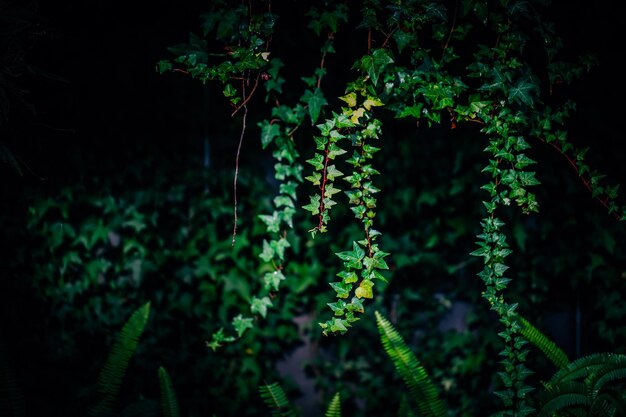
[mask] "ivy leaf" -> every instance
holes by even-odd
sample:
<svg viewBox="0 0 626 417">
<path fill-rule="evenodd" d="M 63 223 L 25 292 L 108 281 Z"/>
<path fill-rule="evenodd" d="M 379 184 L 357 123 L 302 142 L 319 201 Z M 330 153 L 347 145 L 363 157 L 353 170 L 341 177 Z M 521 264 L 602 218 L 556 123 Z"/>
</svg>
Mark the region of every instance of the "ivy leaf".
<svg viewBox="0 0 626 417">
<path fill-rule="evenodd" d="M 357 63 L 361 70 L 367 73 L 373 84 L 375 87 L 377 85 L 380 74 L 388 65 L 394 62 L 388 51 L 382 48 L 378 48 L 373 50 L 371 54 L 365 56 Z"/>
<path fill-rule="evenodd" d="M 285 249 L 291 246 L 289 242 L 286 238 L 283 237 L 276 241 L 276 240 L 271 241 L 270 244 L 275 253 L 281 261 L 284 259 L 284 255 Z"/>
<path fill-rule="evenodd" d="M 277 208 L 285 206 L 286 207 L 294 207 L 294 203 L 293 202 L 289 196 L 280 195 L 276 197 L 275 197 L 273 201 L 275 205 Z"/>
<path fill-rule="evenodd" d="M 341 316 L 345 314 L 345 312 L 346 302 L 341 299 L 334 303 L 327 303 L 327 304 L 331 309 L 334 312 L 335 316 Z"/>
<path fill-rule="evenodd" d="M 406 106 L 401 109 L 401 111 L 397 112 L 396 117 L 395 115 L 396 118 L 413 117 L 417 119 L 419 119 L 421 115 L 422 111 L 423 103 L 419 103 L 413 106 Z"/>
<path fill-rule="evenodd" d="M 337 274 L 335 274 L 344 280 L 341 281 L 345 284 L 349 284 L 354 283 L 358 281 L 358 277 L 356 273 L 352 271 L 342 271 Z"/>
<path fill-rule="evenodd" d="M 307 160 L 306 162 L 312 165 L 315 169 L 316 170 L 322 170 L 324 167 L 324 158 L 322 154 L 315 154 L 313 158 Z"/>
<path fill-rule="evenodd" d="M 384 105 L 382 101 L 375 97 L 368 97 L 363 104 L 363 106 L 366 110 L 370 110 L 372 106 L 373 107 L 378 106 L 382 106 Z"/>
<path fill-rule="evenodd" d="M 336 293 L 338 298 L 347 298 L 352 287 L 353 286 L 349 284 L 345 284 L 342 282 L 331 282 L 333 283 L 329 283 L 329 284 L 333 289 Z"/>
<path fill-rule="evenodd" d="M 268 232 L 275 233 L 279 231 L 280 229 L 280 220 L 278 216 L 278 213 L 276 211 L 271 215 L 258 215 L 259 218 L 266 224 L 267 230 Z"/>
<path fill-rule="evenodd" d="M 310 204 L 303 206 L 302 208 L 312 213 L 310 214 L 314 216 L 319 214 L 320 203 L 321 197 L 320 195 L 313 195 L 315 196 L 310 196 Z"/>
<path fill-rule="evenodd" d="M 316 123 L 322 108 L 327 102 L 320 89 L 316 88 L 313 93 L 311 90 L 307 90 L 300 100 L 307 104 L 310 118 L 313 126 Z"/>
<path fill-rule="evenodd" d="M 337 188 L 336 189 L 332 183 L 327 183 L 325 189 L 324 188 L 324 193 L 327 198 L 330 198 L 335 194 L 339 193 L 341 190 Z M 325 199 L 324 204 L 325 202 L 325 206 L 330 208 L 330 206 L 335 204 L 328 204 Z"/>
<path fill-rule="evenodd" d="M 266 262 L 270 262 L 274 256 L 275 252 L 274 250 L 269 243 L 265 240 L 263 242 L 263 246 L 262 253 L 258 256 Z"/>
<path fill-rule="evenodd" d="M 501 263 L 494 263 L 493 266 L 493 270 L 496 277 L 502 277 L 502 276 L 507 269 L 509 269 L 509 267 Z"/>
<path fill-rule="evenodd" d="M 373 293 L 372 288 L 374 284 L 372 281 L 368 280 L 363 280 L 355 291 L 355 296 L 358 298 L 365 298 L 369 299 L 373 298 Z"/>
<path fill-rule="evenodd" d="M 359 118 L 364 116 L 365 110 L 365 109 L 361 107 L 352 112 L 352 114 L 350 118 L 350 121 L 356 125 L 359 124 Z"/>
<path fill-rule="evenodd" d="M 273 305 L 270 299 L 266 296 L 262 298 L 253 297 L 251 304 L 251 312 L 260 314 L 265 319 L 267 312 L 267 308 Z"/>
<path fill-rule="evenodd" d="M 316 149 L 321 151 L 325 150 L 328 140 L 326 137 L 322 136 L 316 136 L 315 135 L 314 140 L 316 144 Z"/>
<path fill-rule="evenodd" d="M 264 285 L 265 289 L 270 290 L 279 291 L 281 281 L 285 280 L 285 277 L 281 271 L 277 270 L 275 271 L 266 273 L 263 278 L 264 280 Z"/>
<path fill-rule="evenodd" d="M 353 297 L 350 303 L 346 305 L 347 310 L 350 311 L 354 312 L 363 313 L 364 312 L 363 301 L 357 297 Z"/>
<path fill-rule="evenodd" d="M 297 183 L 289 181 L 290 182 L 282 183 L 281 182 L 279 190 L 281 194 L 287 195 L 293 199 L 294 201 L 297 200 L 296 195 L 296 191 Z"/>
<path fill-rule="evenodd" d="M 331 142 L 328 147 L 328 158 L 332 160 L 336 157 L 336 156 L 341 155 L 346 153 L 346 151 L 338 146 L 333 142 Z"/>
<path fill-rule="evenodd" d="M 304 178 L 309 181 L 314 185 L 321 185 L 321 180 L 322 176 L 321 173 L 317 172 L 315 172 L 311 175 Z"/>
<path fill-rule="evenodd" d="M 245 318 L 240 314 L 232 319 L 232 324 L 236 331 L 239 338 L 241 338 L 247 329 L 253 329 L 253 318 Z"/>
<path fill-rule="evenodd" d="M 537 85 L 526 80 L 520 80 L 516 85 L 510 88 L 508 98 L 510 102 L 516 102 L 525 104 L 532 107 L 534 103 L 531 93 L 537 90 Z"/>
<path fill-rule="evenodd" d="M 331 165 L 327 167 L 327 171 L 326 174 L 328 179 L 334 182 L 335 178 L 345 175 L 342 172 L 336 169 L 335 165 Z"/>
<path fill-rule="evenodd" d="M 280 126 L 276 123 L 270 124 L 270 121 L 265 120 L 257 125 L 261 128 L 261 138 L 262 148 L 264 149 L 272 142 L 274 138 L 280 135 Z"/>
<path fill-rule="evenodd" d="M 339 99 L 347 103 L 349 107 L 355 107 L 357 102 L 357 98 L 356 93 L 352 92 L 348 94 L 340 97 L 339 98 Z"/>
</svg>

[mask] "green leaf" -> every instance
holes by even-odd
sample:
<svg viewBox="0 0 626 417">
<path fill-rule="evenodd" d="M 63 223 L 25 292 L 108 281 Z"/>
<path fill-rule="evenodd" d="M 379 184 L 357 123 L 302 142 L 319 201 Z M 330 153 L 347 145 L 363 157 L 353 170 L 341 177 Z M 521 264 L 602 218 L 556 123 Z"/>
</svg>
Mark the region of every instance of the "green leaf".
<svg viewBox="0 0 626 417">
<path fill-rule="evenodd" d="M 271 233 L 275 233 L 279 232 L 280 228 L 280 220 L 277 212 L 276 211 L 271 215 L 258 215 L 258 216 L 265 224 L 267 228 L 267 231 Z"/>
<path fill-rule="evenodd" d="M 383 106 L 384 105 L 382 101 L 375 97 L 369 97 L 364 101 L 363 106 L 366 110 L 370 110 L 373 107 L 379 106 Z"/>
<path fill-rule="evenodd" d="M 352 92 L 343 96 L 339 97 L 339 99 L 347 103 L 349 107 L 355 107 L 357 103 L 357 98 L 356 93 Z"/>
<path fill-rule="evenodd" d="M 275 270 L 276 271 L 266 273 L 264 276 L 264 288 L 267 290 L 279 291 L 281 281 L 285 280 L 285 277 L 281 271 Z"/>
<path fill-rule="evenodd" d="M 337 156 L 340 155 L 344 154 L 347 152 L 345 150 L 336 145 L 336 143 L 332 142 L 331 142 L 328 147 L 328 158 L 332 160 L 333 159 Z"/>
<path fill-rule="evenodd" d="M 265 149 L 274 139 L 280 135 L 280 128 L 279 124 L 275 123 L 270 124 L 270 122 L 266 120 L 265 120 L 257 125 L 261 128 L 261 138 L 262 148 Z"/>
<path fill-rule="evenodd" d="M 349 284 L 354 283 L 358 281 L 358 277 L 356 273 L 351 271 L 342 271 L 337 274 L 336 275 L 343 279 L 342 283 L 347 284 Z"/>
<path fill-rule="evenodd" d="M 263 240 L 263 248 L 261 253 L 259 257 L 266 262 L 270 262 L 273 258 L 275 253 L 274 249 L 271 246 L 266 240 Z"/>
<path fill-rule="evenodd" d="M 359 69 L 367 73 L 373 84 L 375 87 L 377 85 L 379 77 L 382 72 L 386 67 L 394 62 L 388 51 L 386 49 L 379 48 L 372 50 L 371 54 L 363 57 L 358 63 Z"/>
<path fill-rule="evenodd" d="M 311 215 L 315 215 L 314 216 L 319 214 L 320 203 L 321 197 L 320 195 L 313 195 L 315 196 L 310 196 L 310 202 L 309 204 L 302 207 L 304 209 L 311 212 Z"/>
<path fill-rule="evenodd" d="M 288 195 L 293 201 L 297 200 L 296 193 L 297 183 L 289 181 L 290 182 L 282 183 L 280 185 L 279 190 L 281 194 Z"/>
<path fill-rule="evenodd" d="M 516 102 L 525 104 L 532 107 L 534 103 L 534 100 L 532 94 L 538 90 L 537 84 L 528 81 L 530 80 L 528 79 L 518 81 L 514 86 L 509 89 L 509 93 L 508 98 L 510 102 Z"/>
<path fill-rule="evenodd" d="M 344 175 L 342 172 L 337 169 L 336 169 L 335 165 L 331 165 L 327 167 L 326 175 L 328 180 L 334 181 L 335 179 L 336 178 Z"/>
<path fill-rule="evenodd" d="M 258 313 L 264 318 L 266 317 L 268 307 L 270 307 L 273 305 L 270 299 L 266 296 L 261 298 L 253 297 L 251 304 L 251 311 L 253 314 Z"/>
<path fill-rule="evenodd" d="M 247 329 L 251 329 L 254 327 L 253 322 L 253 318 L 245 318 L 240 314 L 233 318 L 232 324 L 236 331 L 239 338 L 241 338 Z"/>
<path fill-rule="evenodd" d="M 315 154 L 313 158 L 307 160 L 306 162 L 310 164 L 318 171 L 323 170 L 324 166 L 324 156 L 321 154 Z"/>
<path fill-rule="evenodd" d="M 352 290 L 352 285 L 343 283 L 344 282 L 331 282 L 333 283 L 329 283 L 329 284 L 333 289 L 336 293 L 338 298 L 347 298 L 349 295 L 351 288 Z"/>
<path fill-rule="evenodd" d="M 373 298 L 373 293 L 372 288 L 374 285 L 373 281 L 367 280 L 362 280 L 359 286 L 355 291 L 355 296 L 358 298 L 365 298 L 369 299 Z"/>
<path fill-rule="evenodd" d="M 307 90 L 301 99 L 308 107 L 309 114 L 311 121 L 312 125 L 314 125 L 319 117 L 322 107 L 326 105 L 327 102 L 322 92 L 318 87 L 312 93 L 311 90 Z"/>
</svg>

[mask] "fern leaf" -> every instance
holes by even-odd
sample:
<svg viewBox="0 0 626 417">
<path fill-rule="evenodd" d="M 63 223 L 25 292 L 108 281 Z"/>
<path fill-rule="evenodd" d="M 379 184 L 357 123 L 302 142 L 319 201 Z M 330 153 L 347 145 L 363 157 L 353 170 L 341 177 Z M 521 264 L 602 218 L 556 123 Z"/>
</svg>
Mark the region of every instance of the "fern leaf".
<svg viewBox="0 0 626 417">
<path fill-rule="evenodd" d="M 259 389 L 261 397 L 266 405 L 270 408 L 272 417 L 295 417 L 293 411 L 285 393 L 278 383 L 273 383 L 260 386 Z"/>
<path fill-rule="evenodd" d="M 586 388 L 583 383 L 572 381 L 567 381 L 555 386 L 547 389 L 542 398 L 542 404 L 536 417 L 549 417 L 554 415 L 558 411 L 568 408 L 573 407 L 589 409 L 591 405 L 591 401 L 587 394 Z"/>
<path fill-rule="evenodd" d="M 626 394 L 623 390 L 616 390 L 611 388 L 599 394 L 591 407 L 591 415 L 596 416 L 626 416 L 626 398 L 624 397 Z"/>
<path fill-rule="evenodd" d="M 526 339 L 542 351 L 546 356 L 556 367 L 561 368 L 565 367 L 570 362 L 567 356 L 559 347 L 525 319 L 518 315 L 518 318 L 521 325 L 520 332 Z"/>
<path fill-rule="evenodd" d="M 593 400 L 601 392 L 606 384 L 620 380 L 626 380 L 626 355 L 611 355 L 607 357 L 608 361 L 605 366 L 603 366 L 595 370 L 585 381 L 591 393 Z"/>
<path fill-rule="evenodd" d="M 97 389 L 100 399 L 96 406 L 90 410 L 90 415 L 94 416 L 107 411 L 111 410 L 116 400 L 130 360 L 136 349 L 140 337 L 144 329 L 148 319 L 150 308 L 150 303 L 148 302 L 134 311 L 121 330 L 117 335 L 112 348 L 98 378 Z"/>
<path fill-rule="evenodd" d="M 387 319 L 384 318 L 379 312 L 375 312 L 377 323 L 383 346 L 406 385 L 419 410 L 420 414 L 426 417 L 443 417 L 447 415 L 444 405 L 439 396 L 437 391 L 428 374 L 416 357 L 407 346 L 404 340 Z"/>
<path fill-rule="evenodd" d="M 325 417 L 341 417 L 341 405 L 340 394 L 341 393 L 337 392 L 332 399 L 329 405 L 325 414 Z"/>
<path fill-rule="evenodd" d="M 171 379 L 165 368 L 161 367 L 159 369 L 159 376 L 161 399 L 161 404 L 163 417 L 180 417 L 180 410 L 178 401 L 173 386 Z"/>
<path fill-rule="evenodd" d="M 581 380 L 591 375 L 598 370 L 617 360 L 616 358 L 622 356 L 610 353 L 595 353 L 580 358 L 571 362 L 566 366 L 555 373 L 555 374 L 548 382 L 548 386 L 555 386 L 563 382 L 568 381 Z"/>
</svg>

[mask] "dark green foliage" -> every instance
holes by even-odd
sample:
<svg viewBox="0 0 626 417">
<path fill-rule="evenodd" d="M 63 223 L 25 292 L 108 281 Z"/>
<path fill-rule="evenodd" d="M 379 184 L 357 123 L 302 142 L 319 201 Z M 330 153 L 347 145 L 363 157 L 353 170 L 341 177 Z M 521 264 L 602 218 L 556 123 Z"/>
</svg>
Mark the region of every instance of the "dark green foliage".
<svg viewBox="0 0 626 417">
<path fill-rule="evenodd" d="M 559 347 L 525 319 L 518 315 L 518 319 L 521 325 L 520 332 L 527 340 L 541 350 L 552 363 L 558 368 L 562 368 L 569 364 L 569 360 L 567 356 Z"/>
<path fill-rule="evenodd" d="M 180 417 L 180 409 L 177 397 L 170 377 L 165 368 L 159 366 L 159 381 L 161 401 L 161 406 L 163 417 Z"/>
<path fill-rule="evenodd" d="M 112 411 L 116 401 L 131 358 L 135 352 L 141 335 L 147 323 L 150 312 L 150 303 L 148 302 L 134 311 L 116 337 L 114 343 L 98 377 L 97 390 L 100 398 L 95 406 L 90 409 L 90 415 L 97 416 Z"/>
<path fill-rule="evenodd" d="M 287 398 L 285 393 L 282 388 L 278 383 L 262 385 L 259 388 L 260 395 L 264 402 L 271 411 L 271 417 L 294 417 L 295 415 Z"/>
<path fill-rule="evenodd" d="M 378 327 L 383 347 L 391 359 L 398 372 L 404 381 L 408 388 L 412 398 L 418 408 L 420 414 L 426 417 L 444 417 L 447 413 L 436 388 L 433 384 L 428 374 L 419 361 L 407 346 L 404 340 L 387 319 L 383 317 L 379 312 L 375 312 Z"/>
<path fill-rule="evenodd" d="M 538 416 L 550 416 L 560 410 L 592 416 L 624 415 L 626 402 L 626 356 L 610 353 L 596 353 L 575 360 L 559 370 L 545 385 L 545 390 L 541 399 L 541 405 Z"/>
</svg>

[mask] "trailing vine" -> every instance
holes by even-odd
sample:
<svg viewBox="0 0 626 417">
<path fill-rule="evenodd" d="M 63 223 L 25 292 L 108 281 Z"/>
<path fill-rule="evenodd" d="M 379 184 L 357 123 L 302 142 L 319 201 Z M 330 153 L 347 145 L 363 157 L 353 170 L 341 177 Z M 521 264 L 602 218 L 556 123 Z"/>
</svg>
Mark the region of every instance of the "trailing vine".
<svg viewBox="0 0 626 417">
<path fill-rule="evenodd" d="M 328 103 L 321 89 L 327 55 L 335 52 L 333 41 L 339 22 L 348 22 L 348 7 L 342 3 L 323 2 L 326 10 L 311 9 L 309 27 L 319 36 L 328 31 L 315 74 L 303 78 L 307 87 L 296 105 L 289 107 L 278 102 L 284 80 L 278 73 L 283 63 L 279 58 L 269 59 L 269 42 L 274 19 L 269 10 L 259 19 L 243 6 L 233 9 L 234 18 L 217 13 L 207 27 L 227 32 L 218 19 L 247 20 L 249 27 L 256 27 L 235 46 L 227 48 L 229 58 L 216 66 L 199 63 L 193 54 L 182 55 L 175 61 L 187 67 L 184 71 L 203 81 L 216 78 L 225 84 L 223 92 L 234 108 L 232 115 L 243 109 L 243 126 L 239 147 L 245 131 L 247 105 L 262 79 L 265 83 L 266 101 L 274 100 L 271 119 L 259 123 L 263 150 L 273 143 L 274 177 L 278 183 L 278 194 L 273 200 L 274 212 L 260 215 L 269 237 L 262 242 L 262 290 L 250 299 L 250 312 L 264 318 L 285 279 L 285 251 L 292 245 L 286 237 L 298 208 L 296 191 L 304 172 L 294 135 L 307 119 L 320 131 L 314 137 L 314 155 L 305 161 L 313 170 L 305 179 L 315 188 L 302 208 L 315 217 L 311 237 L 329 232 L 332 208 L 338 204 L 337 195 L 346 194 L 351 211 L 363 230 L 351 243 L 351 249 L 335 253 L 344 265 L 336 281 L 329 283 L 337 300 L 328 303 L 333 318 L 319 324 L 324 335 L 345 334 L 364 311 L 364 300 L 373 299 L 375 280 L 388 281 L 380 271 L 390 269 L 385 259 L 390 254 L 379 249 L 380 232 L 374 227 L 380 189 L 373 184 L 378 172 L 371 161 L 380 149 L 384 111 L 390 111 L 398 119 L 413 118 L 417 127 L 440 125 L 455 129 L 461 124 L 477 127 L 487 143 L 486 183 L 480 187 L 489 195 L 481 202 L 486 213 L 481 220 L 476 250 L 470 254 L 484 258 L 482 270 L 477 274 L 485 286 L 482 296 L 501 322 L 503 369 L 499 374 L 503 388 L 495 392 L 505 405 L 501 416 L 528 416 L 535 411 L 527 396 L 534 390 L 526 381 L 532 371 L 526 366 L 527 344 L 516 302 L 508 301 L 509 267 L 505 259 L 513 252 L 508 243 L 504 220 L 509 206 L 517 206 L 525 216 L 539 212 L 539 203 L 531 187 L 541 184 L 530 167 L 537 163 L 530 156 L 532 139 L 550 145 L 565 157 L 591 193 L 616 219 L 626 220 L 626 209 L 617 205 L 618 188 L 599 184 L 603 176 L 585 164 L 585 150 L 578 150 L 566 140 L 565 123 L 574 106 L 568 103 L 551 107 L 556 87 L 580 77 L 594 62 L 587 56 L 575 64 L 561 62 L 558 58 L 561 43 L 536 9 L 543 2 L 466 0 L 460 1 L 412 0 L 390 3 L 379 0 L 365 0 L 361 12 L 362 21 L 356 28 L 364 30 L 366 52 L 353 65 L 359 76 L 347 83 L 341 101 L 346 105 L 326 115 L 323 109 Z M 254 318 L 240 314 L 231 321 L 237 336 L 226 336 L 221 327 L 207 344 L 213 350 L 240 337 L 254 325 Z M 537 40 L 527 32 L 530 26 L 542 45 L 545 57 L 532 56 Z M 160 64 L 161 70 L 175 70 L 170 62 Z M 232 87 L 231 80 L 240 80 L 240 88 Z M 236 232 L 236 195 L 233 243 Z M 343 178 L 349 189 L 337 184 Z M 482 40 L 476 44 L 470 34 Z"/>
<path fill-rule="evenodd" d="M 328 54 L 334 53 L 333 43 L 340 21 L 346 21 L 347 6 L 343 3 L 327 4 L 327 9 L 312 8 L 309 13 L 311 20 L 308 26 L 319 36 L 323 30 L 329 31 L 321 50 L 320 64 L 312 76 L 303 78 L 306 87 L 298 103 L 290 107 L 280 103 L 277 97 L 281 92 L 285 80 L 280 74 L 280 69 L 285 64 L 278 58 L 269 59 L 269 42 L 273 28 L 275 17 L 271 12 L 271 3 L 267 5 L 267 12 L 259 16 L 252 15 L 250 4 L 247 11 L 251 36 L 245 30 L 237 48 L 242 48 L 241 40 L 249 41 L 247 48 L 234 50 L 230 45 L 225 48 L 234 61 L 226 61 L 216 66 L 207 66 L 205 60 L 199 64 L 193 54 L 179 56 L 174 62 L 186 65 L 184 72 L 204 82 L 216 79 L 224 83 L 223 95 L 228 98 L 234 109 L 231 116 L 244 109 L 242 128 L 237 151 L 237 160 L 234 181 L 234 215 L 233 246 L 235 242 L 237 215 L 236 189 L 239 153 L 246 128 L 247 104 L 257 89 L 260 80 L 264 81 L 267 102 L 273 97 L 272 118 L 257 123 L 261 133 L 261 143 L 264 150 L 273 143 L 275 150 L 271 153 L 276 162 L 274 166 L 274 177 L 278 184 L 278 195 L 273 198 L 274 211 L 270 214 L 262 214 L 258 216 L 265 225 L 269 238 L 264 239 L 259 257 L 264 262 L 261 292 L 250 299 L 250 313 L 265 318 L 285 279 L 285 252 L 291 245 L 287 237 L 287 230 L 292 229 L 298 183 L 302 182 L 302 165 L 298 162 L 299 154 L 296 148 L 294 135 L 307 118 L 315 125 L 323 108 L 327 103 L 321 89 L 322 79 L 326 72 L 325 63 Z M 255 318 L 239 313 L 231 322 L 235 335 L 227 335 L 222 327 L 212 334 L 211 340 L 206 343 L 214 351 L 225 343 L 233 342 L 242 337 L 247 330 L 254 327 Z M 227 33 L 231 30 L 223 26 L 227 21 L 244 21 L 244 5 L 232 10 L 228 8 L 208 15 L 212 17 L 204 23 L 205 35 L 217 26 L 218 40 L 221 32 Z M 169 70 L 177 71 L 169 61 L 161 61 L 158 66 L 161 72 Z M 247 93 L 246 86 L 250 84 L 253 69 L 256 73 L 251 91 Z M 240 91 L 231 84 L 230 80 L 241 80 Z M 261 42 L 260 34 L 269 40 Z M 191 41 L 198 41 L 192 34 Z"/>
</svg>

